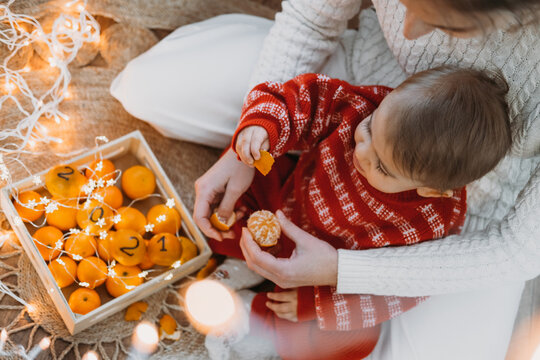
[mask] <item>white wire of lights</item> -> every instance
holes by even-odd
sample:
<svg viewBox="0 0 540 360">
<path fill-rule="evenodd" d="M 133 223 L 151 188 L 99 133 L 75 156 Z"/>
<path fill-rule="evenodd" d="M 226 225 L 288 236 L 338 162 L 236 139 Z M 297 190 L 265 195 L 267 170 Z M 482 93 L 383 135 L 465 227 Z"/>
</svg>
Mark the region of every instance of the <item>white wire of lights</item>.
<svg viewBox="0 0 540 360">
<path fill-rule="evenodd" d="M 0 30 L 0 42 L 7 47 L 10 53 L 0 65 L 0 86 L 3 90 L 0 99 L 0 109 L 9 99 L 13 102 L 21 113 L 21 117 L 14 129 L 0 129 L 0 141 L 4 142 L 0 149 L 0 179 L 7 182 L 12 179 L 4 160 L 15 160 L 23 153 L 36 153 L 26 149 L 28 145 L 32 148 L 39 143 L 62 142 L 62 139 L 48 136 L 48 129 L 39 121 L 42 117 L 53 119 L 57 124 L 69 120 L 69 116 L 59 110 L 59 104 L 69 96 L 68 86 L 71 80 L 71 75 L 68 67 L 84 44 L 99 41 L 99 24 L 86 9 L 86 1 L 68 1 L 63 4 L 63 10 L 54 21 L 51 31 L 46 34 L 41 24 L 35 18 L 22 14 L 16 14 L 9 9 L 15 0 L 10 0 L 4 5 L 0 5 L 0 22 L 7 26 Z M 23 75 L 31 70 L 29 66 L 16 70 L 10 68 L 8 64 L 13 57 L 24 47 L 34 44 L 39 43 L 45 46 L 49 54 L 48 61 L 54 82 L 44 93 L 38 96 L 33 93 Z"/>
</svg>

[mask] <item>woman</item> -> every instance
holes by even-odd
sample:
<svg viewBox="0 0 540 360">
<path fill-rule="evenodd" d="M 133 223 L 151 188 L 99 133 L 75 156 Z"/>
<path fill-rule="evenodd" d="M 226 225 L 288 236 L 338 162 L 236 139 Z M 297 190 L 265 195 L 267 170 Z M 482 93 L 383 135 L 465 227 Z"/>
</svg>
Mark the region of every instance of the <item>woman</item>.
<svg viewBox="0 0 540 360">
<path fill-rule="evenodd" d="M 132 114 L 148 121 L 168 135 L 217 146 L 226 146 L 234 130 L 244 95 L 251 86 L 266 80 L 283 81 L 303 72 L 321 72 L 353 83 L 395 85 L 407 75 L 445 63 L 478 68 L 499 67 L 510 84 L 509 98 L 515 143 L 513 151 L 495 170 L 469 187 L 469 211 L 463 235 L 403 248 L 386 248 L 364 251 L 336 251 L 289 223 L 283 223 L 284 230 L 297 244 L 296 256 L 288 260 L 278 260 L 260 251 L 248 237 L 241 240 L 249 267 L 284 288 L 309 284 L 336 285 L 339 292 L 407 296 L 436 295 L 414 309 L 384 324 L 379 343 L 370 357 L 374 359 L 495 359 L 504 357 L 524 281 L 540 274 L 538 219 L 540 215 L 540 95 L 540 55 L 537 50 L 540 43 L 540 31 L 535 18 L 537 1 L 497 0 L 458 1 L 454 0 L 374 0 L 376 12 L 368 8 L 360 14 L 358 31 L 346 30 L 348 20 L 357 13 L 361 3 L 356 0 L 297 0 L 283 3 L 283 11 L 276 16 L 275 24 L 261 19 L 242 16 L 225 16 L 179 29 L 152 50 L 131 62 L 111 87 L 112 92 Z M 254 169 L 243 166 L 229 150 L 196 184 L 195 220 L 207 237 L 221 237 L 208 223 L 211 207 L 218 203 L 221 217 L 230 214 L 238 197 L 251 183 Z M 261 51 L 262 37 L 267 36 Z"/>
</svg>

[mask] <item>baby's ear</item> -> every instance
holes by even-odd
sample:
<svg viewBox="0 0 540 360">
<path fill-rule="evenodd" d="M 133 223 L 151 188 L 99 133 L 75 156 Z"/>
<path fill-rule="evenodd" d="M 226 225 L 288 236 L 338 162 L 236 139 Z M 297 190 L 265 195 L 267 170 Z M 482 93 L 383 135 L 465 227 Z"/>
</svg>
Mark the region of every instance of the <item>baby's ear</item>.
<svg viewBox="0 0 540 360">
<path fill-rule="evenodd" d="M 417 190 L 418 195 L 424 197 L 440 197 L 449 198 L 453 196 L 453 190 L 447 190 L 442 192 L 439 190 L 427 187 L 418 187 Z"/>
</svg>

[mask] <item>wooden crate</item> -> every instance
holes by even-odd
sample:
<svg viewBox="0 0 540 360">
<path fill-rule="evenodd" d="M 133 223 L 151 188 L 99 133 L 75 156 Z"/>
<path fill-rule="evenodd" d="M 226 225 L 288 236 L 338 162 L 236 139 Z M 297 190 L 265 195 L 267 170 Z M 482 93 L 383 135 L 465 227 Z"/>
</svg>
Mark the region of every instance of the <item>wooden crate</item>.
<svg viewBox="0 0 540 360">
<path fill-rule="evenodd" d="M 133 165 L 137 163 L 145 166 L 152 170 L 156 177 L 157 189 L 165 198 L 174 198 L 175 206 L 182 218 L 182 234 L 190 238 L 197 245 L 199 252 L 198 256 L 176 268 L 172 268 L 138 286 L 126 294 L 103 303 L 101 306 L 85 315 L 74 314 L 68 305 L 67 294 L 71 292 L 69 288 L 60 289 L 49 270 L 45 261 L 40 255 L 31 234 L 36 229 L 23 223 L 17 213 L 12 202 L 13 195 L 16 191 L 37 190 L 44 187 L 34 185 L 33 176 L 0 189 L 0 197 L 1 205 L 9 222 L 17 235 L 66 325 L 70 333 L 74 334 L 79 332 L 155 292 L 195 271 L 205 265 L 211 255 L 211 251 L 204 237 L 194 223 L 191 216 L 142 135 L 138 130 L 127 135 L 98 147 L 65 163 L 80 169 L 100 156 L 104 159 L 118 160 L 123 159 L 125 167 Z M 43 179 L 48 170 L 35 175 Z"/>
</svg>

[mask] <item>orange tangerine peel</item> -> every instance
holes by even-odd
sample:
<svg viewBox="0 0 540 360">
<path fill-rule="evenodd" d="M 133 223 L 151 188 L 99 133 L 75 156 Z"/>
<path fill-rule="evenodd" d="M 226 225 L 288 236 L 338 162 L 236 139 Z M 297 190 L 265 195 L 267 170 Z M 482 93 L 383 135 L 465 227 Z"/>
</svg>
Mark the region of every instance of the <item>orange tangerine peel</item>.
<svg viewBox="0 0 540 360">
<path fill-rule="evenodd" d="M 260 150 L 260 156 L 259 160 L 255 160 L 253 163 L 254 167 L 261 173 L 265 176 L 269 173 L 275 161 L 271 154 L 269 152 L 262 150 Z"/>
<path fill-rule="evenodd" d="M 208 261 L 206 265 L 202 268 L 199 271 L 196 275 L 196 280 L 201 280 L 205 278 L 211 274 L 217 267 L 217 259 L 213 257 L 211 257 Z"/>
<path fill-rule="evenodd" d="M 173 317 L 167 314 L 166 314 L 161 317 L 159 321 L 160 325 L 159 330 L 159 335 L 161 339 L 179 340 L 181 334 L 180 331 L 177 331 L 177 324 Z"/>
<path fill-rule="evenodd" d="M 125 316 L 124 317 L 125 321 L 137 321 L 141 319 L 142 314 L 146 312 L 148 308 L 148 303 L 142 301 L 138 301 L 130 305 L 126 310 Z"/>
<path fill-rule="evenodd" d="M 218 211 L 215 211 L 210 218 L 210 221 L 213 227 L 221 231 L 227 231 L 233 226 L 236 221 L 236 214 L 233 212 L 230 217 L 226 220 L 219 216 L 217 212 Z"/>
</svg>

